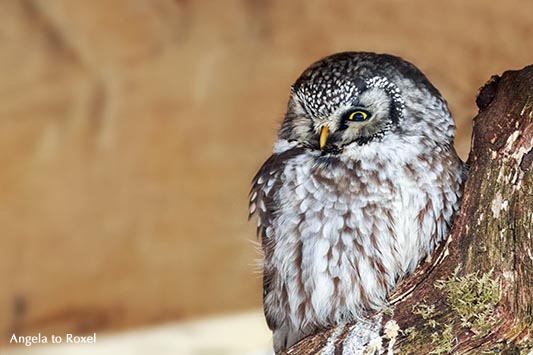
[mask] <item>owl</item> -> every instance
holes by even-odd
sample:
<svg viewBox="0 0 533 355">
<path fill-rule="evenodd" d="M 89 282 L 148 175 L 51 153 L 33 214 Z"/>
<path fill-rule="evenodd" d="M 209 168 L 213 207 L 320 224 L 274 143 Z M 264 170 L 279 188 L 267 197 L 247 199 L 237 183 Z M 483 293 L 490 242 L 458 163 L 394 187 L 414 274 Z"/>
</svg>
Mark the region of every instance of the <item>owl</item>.
<svg viewBox="0 0 533 355">
<path fill-rule="evenodd" d="M 459 207 L 465 168 L 453 147 L 455 126 L 445 101 L 437 90 L 415 66 L 396 56 L 362 52 L 344 52 L 327 57 L 308 67 L 292 86 L 286 114 L 273 147 L 273 153 L 262 166 L 253 180 L 250 196 L 250 216 L 256 213 L 264 258 L 263 269 L 263 303 L 267 323 L 273 334 L 275 352 L 280 353 L 301 339 L 321 329 L 354 321 L 368 313 L 386 308 L 388 294 L 399 280 L 413 271 L 447 236 L 452 218 Z"/>
</svg>

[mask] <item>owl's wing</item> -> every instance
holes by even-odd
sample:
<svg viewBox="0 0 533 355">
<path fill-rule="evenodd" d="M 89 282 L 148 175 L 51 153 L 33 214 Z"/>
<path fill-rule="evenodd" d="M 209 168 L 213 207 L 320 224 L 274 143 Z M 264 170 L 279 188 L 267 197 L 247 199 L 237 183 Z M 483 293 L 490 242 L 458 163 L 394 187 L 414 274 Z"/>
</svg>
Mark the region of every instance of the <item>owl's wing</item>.
<svg viewBox="0 0 533 355">
<path fill-rule="evenodd" d="M 249 208 L 249 219 L 255 214 L 258 218 L 257 231 L 257 236 L 261 238 L 261 243 L 265 261 L 270 261 L 274 246 L 272 238 L 274 237 L 272 227 L 274 217 L 279 209 L 279 203 L 277 200 L 276 195 L 283 183 L 283 171 L 288 161 L 304 151 L 300 148 L 294 148 L 278 154 L 273 154 L 263 165 L 252 180 L 252 185 L 250 193 Z M 270 267 L 265 263 L 263 270 L 263 299 L 265 299 L 271 290 L 272 284 L 272 272 Z M 270 329 L 274 329 L 278 327 L 271 318 L 265 312 L 267 323 Z"/>
<path fill-rule="evenodd" d="M 262 244 L 267 241 L 263 239 L 267 237 L 265 234 L 266 230 L 271 224 L 273 214 L 277 208 L 275 201 L 275 194 L 279 187 L 280 179 L 280 166 L 277 164 L 276 159 L 277 155 L 272 155 L 263 165 L 252 180 L 252 185 L 250 193 L 249 206 L 249 219 L 251 219 L 254 214 L 257 215 L 258 220 L 257 229 L 257 236 L 262 238 Z"/>
<path fill-rule="evenodd" d="M 257 236 L 261 238 L 261 245 L 265 260 L 269 260 L 272 253 L 272 233 L 271 228 L 273 221 L 273 217 L 278 207 L 275 200 L 275 194 L 278 189 L 281 182 L 280 166 L 277 155 L 273 155 L 262 166 L 253 179 L 250 193 L 249 208 L 249 220 L 255 213 L 257 216 Z M 263 267 L 263 302 L 271 290 L 272 274 L 270 268 L 265 265 Z M 271 330 L 277 328 L 272 319 L 271 320 L 266 311 L 265 313 L 267 324 Z"/>
<path fill-rule="evenodd" d="M 262 240 L 263 249 L 268 246 L 264 244 L 269 242 L 267 230 L 272 224 L 273 217 L 279 208 L 278 200 L 276 202 L 276 194 L 283 183 L 282 173 L 287 163 L 295 157 L 303 153 L 304 149 L 299 147 L 295 147 L 280 153 L 274 154 L 268 158 L 259 170 L 253 179 L 250 193 L 249 208 L 249 218 L 256 214 L 258 218 L 257 234 Z"/>
</svg>

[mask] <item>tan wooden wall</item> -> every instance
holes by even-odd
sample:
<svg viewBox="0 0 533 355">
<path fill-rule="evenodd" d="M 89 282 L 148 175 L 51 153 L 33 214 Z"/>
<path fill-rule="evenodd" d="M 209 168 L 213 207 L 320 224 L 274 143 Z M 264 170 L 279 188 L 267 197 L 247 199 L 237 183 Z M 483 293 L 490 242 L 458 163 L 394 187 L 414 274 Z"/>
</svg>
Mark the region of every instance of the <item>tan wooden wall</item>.
<svg viewBox="0 0 533 355">
<path fill-rule="evenodd" d="M 260 276 L 254 272 L 254 225 L 246 223 L 248 180 L 269 153 L 276 129 L 285 109 L 288 87 L 308 64 L 325 55 L 344 50 L 366 50 L 399 54 L 419 66 L 445 95 L 458 122 L 458 149 L 466 158 L 476 90 L 492 74 L 533 63 L 533 2 L 527 1 L 450 0 L 445 2 L 409 1 L 294 1 L 46 0 L 0 0 L 0 344 L 15 330 L 20 333 L 113 329 L 260 306 Z"/>
</svg>

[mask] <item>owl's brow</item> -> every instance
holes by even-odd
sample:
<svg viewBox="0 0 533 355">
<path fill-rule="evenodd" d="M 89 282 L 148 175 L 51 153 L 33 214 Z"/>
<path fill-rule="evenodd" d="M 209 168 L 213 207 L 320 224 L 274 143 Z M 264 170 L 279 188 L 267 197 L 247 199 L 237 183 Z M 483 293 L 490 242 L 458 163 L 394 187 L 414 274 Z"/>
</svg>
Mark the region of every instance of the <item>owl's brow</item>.
<svg viewBox="0 0 533 355">
<path fill-rule="evenodd" d="M 359 95 L 361 91 L 355 83 L 349 80 L 341 80 L 337 79 L 332 82 L 325 85 L 320 85 L 320 83 L 311 83 L 311 85 L 302 85 L 297 88 L 293 87 L 291 91 L 293 92 L 307 115 L 314 116 L 326 115 L 331 113 L 334 109 L 336 107 L 347 104 L 351 104 L 355 98 Z"/>
<path fill-rule="evenodd" d="M 394 103 L 393 107 L 396 111 L 398 119 L 403 118 L 403 110 L 405 107 L 405 102 L 402 97 L 400 89 L 392 82 L 385 77 L 381 76 L 375 76 L 370 78 L 365 81 L 367 88 L 378 88 L 383 90 L 387 93 Z"/>
</svg>

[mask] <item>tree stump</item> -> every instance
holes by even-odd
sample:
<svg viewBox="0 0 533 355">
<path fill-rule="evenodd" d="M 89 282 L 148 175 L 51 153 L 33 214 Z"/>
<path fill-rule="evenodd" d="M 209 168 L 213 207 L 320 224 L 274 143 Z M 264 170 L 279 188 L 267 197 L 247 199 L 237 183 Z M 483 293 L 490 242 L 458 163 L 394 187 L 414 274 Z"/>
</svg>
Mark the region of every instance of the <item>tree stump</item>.
<svg viewBox="0 0 533 355">
<path fill-rule="evenodd" d="M 354 323 L 325 330 L 307 338 L 287 350 L 286 354 L 296 355 L 373 354 L 533 354 L 533 126 L 533 65 L 518 71 L 507 71 L 501 77 L 493 76 L 479 92 L 476 102 L 480 111 L 474 119 L 472 146 L 468 160 L 469 172 L 464 189 L 463 201 L 446 244 L 442 245 L 409 277 L 400 282 L 390 299 L 391 308 Z"/>
</svg>

